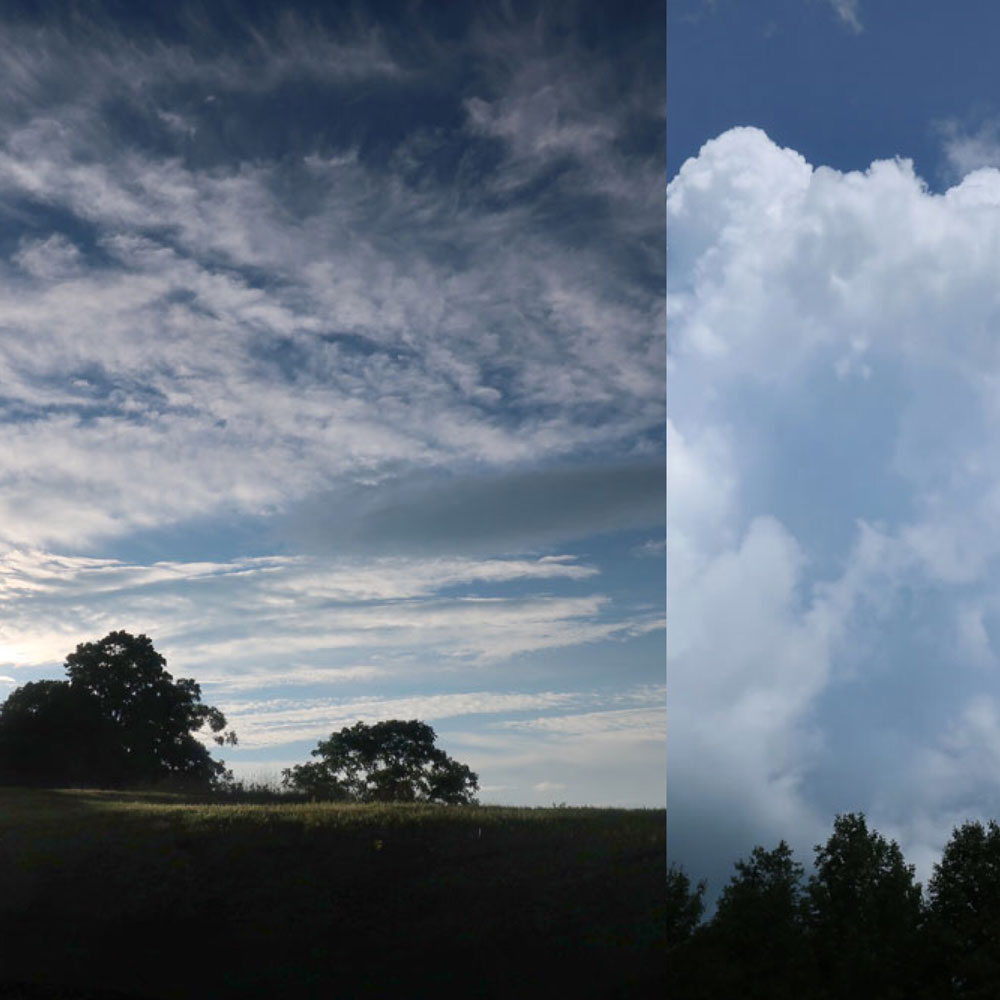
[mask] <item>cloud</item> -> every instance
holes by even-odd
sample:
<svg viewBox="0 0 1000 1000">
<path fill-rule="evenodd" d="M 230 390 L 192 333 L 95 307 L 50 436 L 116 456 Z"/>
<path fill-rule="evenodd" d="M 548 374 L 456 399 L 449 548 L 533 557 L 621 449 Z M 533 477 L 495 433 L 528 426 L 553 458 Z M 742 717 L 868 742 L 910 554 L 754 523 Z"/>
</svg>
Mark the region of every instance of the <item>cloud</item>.
<svg viewBox="0 0 1000 1000">
<path fill-rule="evenodd" d="M 623 738 L 629 741 L 643 740 L 662 745 L 665 737 L 665 720 L 663 711 L 659 708 L 649 709 L 622 709 L 573 715 L 541 717 L 529 720 L 502 723 L 504 727 L 548 733 L 582 736 L 602 741 L 615 741 Z"/>
<path fill-rule="evenodd" d="M 565 788 L 564 784 L 558 782 L 542 781 L 532 786 L 534 791 L 541 792 L 557 791 Z"/>
<path fill-rule="evenodd" d="M 309 551 L 358 551 L 374 553 L 479 552 L 522 551 L 571 539 L 663 523 L 665 500 L 664 467 L 654 462 L 625 465 L 555 466 L 494 474 L 444 477 L 411 476 L 354 489 L 350 494 L 312 499 L 293 512 L 279 532 Z"/>
<path fill-rule="evenodd" d="M 646 541 L 633 549 L 633 554 L 638 557 L 647 558 L 649 557 L 654 558 L 662 557 L 665 553 L 666 549 L 666 540 L 653 538 Z"/>
<path fill-rule="evenodd" d="M 830 0 L 830 4 L 837 18 L 855 34 L 860 34 L 864 29 L 860 19 L 860 0 Z"/>
<path fill-rule="evenodd" d="M 423 78 L 387 55 L 391 47 L 374 29 L 341 39 L 286 18 L 272 35 L 236 33 L 221 51 L 129 41 L 98 21 L 70 46 L 60 28 L 16 28 L 5 42 L 14 56 L 0 78 L 12 101 L 0 118 L 0 189 L 23 234 L 0 270 L 2 468 L 0 538 L 13 545 L 75 547 L 206 516 L 267 516 L 356 483 L 434 470 L 482 480 L 546 460 L 649 461 L 662 421 L 662 229 L 648 205 L 661 173 L 652 158 L 570 141 L 572 135 L 604 135 L 619 114 L 611 71 L 586 62 L 571 44 L 558 54 L 545 36 L 537 78 L 523 82 L 524 62 L 492 56 L 470 107 L 496 109 L 488 129 L 468 110 L 451 132 L 417 123 L 388 157 L 373 158 L 356 132 L 349 142 L 317 133 L 296 147 L 248 156 L 237 141 L 227 158 L 187 147 L 191 135 L 216 142 L 225 123 L 247 112 L 258 132 L 276 122 L 253 103 L 295 77 L 332 99 L 343 79 L 378 78 L 386 101 L 403 105 Z M 551 111 L 565 105 L 574 123 L 555 145 L 542 139 L 521 149 L 519 134 L 496 125 L 536 92 Z M 553 187 L 546 218 L 536 218 L 529 199 L 491 195 L 525 173 L 542 175 L 554 147 L 576 177 L 571 185 Z M 416 173 L 455 146 L 504 151 L 495 167 L 439 180 Z M 608 210 L 586 239 L 580 229 L 593 214 L 573 200 L 581 184 Z M 633 121 L 655 120 L 656 104 L 647 92 L 631 98 Z M 67 82 L 84 53 L 103 54 L 74 85 Z M 217 100 L 192 104 L 191 86 Z M 132 128 L 124 130 L 111 110 L 118 106 Z M 229 103 L 222 120 L 206 107 Z"/>
<path fill-rule="evenodd" d="M 849 174 L 811 164 L 756 129 L 738 127 L 707 143 L 668 184 L 668 321 L 670 326 L 668 456 L 668 666 L 672 840 L 718 872 L 753 845 L 795 832 L 807 849 L 834 811 L 865 809 L 929 851 L 929 836 L 963 808 L 979 815 L 996 797 L 977 763 L 949 795 L 909 796 L 922 779 L 943 790 L 957 758 L 989 759 L 995 679 L 992 636 L 1000 603 L 998 436 L 995 261 L 1000 242 L 1000 170 L 978 169 L 941 194 L 932 193 L 906 160 L 881 161 Z M 876 774 L 863 765 L 874 754 L 890 763 Z"/>
<path fill-rule="evenodd" d="M 13 550 L 0 557 L 0 662 L 22 668 L 58 663 L 83 638 L 119 628 L 153 635 L 175 671 L 190 673 L 224 691 L 272 688 L 280 684 L 341 684 L 410 669 L 414 656 L 437 660 L 442 668 L 499 663 L 524 653 L 604 641 L 622 641 L 663 627 L 661 616 L 647 608 L 614 608 L 602 593 L 556 595 L 536 588 L 591 581 L 598 571 L 569 556 L 477 560 L 465 558 L 355 560 L 326 557 L 259 557 L 220 562 L 129 564 L 117 560 L 59 556 L 37 551 Z M 520 594 L 497 594 L 493 588 L 519 584 Z"/>
<path fill-rule="evenodd" d="M 937 130 L 941 137 L 950 180 L 959 181 L 980 169 L 1000 167 L 1000 122 L 994 119 L 983 120 L 975 130 L 966 129 L 957 120 L 945 120 L 937 124 Z"/>
<path fill-rule="evenodd" d="M 542 710 L 578 703 L 587 696 L 568 692 L 507 693 L 481 691 L 391 698 L 358 698 L 339 700 L 310 699 L 301 701 L 280 699 L 258 702 L 237 702 L 219 705 L 239 728 L 241 745 L 249 749 L 266 745 L 275 745 L 324 738 L 332 731 L 358 721 L 372 722 L 395 718 L 420 718 L 431 722 L 456 717 Z"/>
</svg>

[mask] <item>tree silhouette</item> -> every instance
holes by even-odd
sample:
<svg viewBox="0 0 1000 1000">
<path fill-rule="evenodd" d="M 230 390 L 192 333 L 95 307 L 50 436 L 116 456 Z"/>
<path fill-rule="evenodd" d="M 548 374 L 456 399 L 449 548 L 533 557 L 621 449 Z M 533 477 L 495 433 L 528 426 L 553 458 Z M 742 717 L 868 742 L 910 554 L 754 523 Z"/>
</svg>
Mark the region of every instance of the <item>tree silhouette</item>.
<svg viewBox="0 0 1000 1000">
<path fill-rule="evenodd" d="M 1000 997 L 1000 826 L 991 819 L 985 828 L 980 822 L 967 822 L 955 829 L 929 882 L 928 938 L 939 996 L 968 997 Z"/>
<path fill-rule="evenodd" d="M 701 879 L 693 889 L 689 877 L 682 867 L 672 863 L 668 866 L 666 888 L 667 912 L 667 939 L 669 948 L 678 947 L 690 937 L 699 923 L 704 911 L 704 893 L 706 889 L 706 882 Z"/>
<path fill-rule="evenodd" d="M 13 784 L 117 786 L 137 782 L 155 782 L 170 778 L 211 785 L 228 775 L 222 762 L 214 761 L 195 733 L 207 726 L 215 735 L 216 744 L 236 744 L 235 732 L 224 732 L 227 720 L 219 710 L 201 703 L 198 683 L 189 679 L 174 680 L 165 668 L 165 662 L 148 637 L 115 630 L 99 641 L 81 644 L 66 658 L 67 681 L 41 681 L 27 684 L 13 692 L 0 709 L 0 781 Z"/>
<path fill-rule="evenodd" d="M 714 947 L 727 957 L 717 968 L 726 970 L 727 983 L 718 983 L 716 996 L 734 991 L 745 997 L 775 1000 L 802 996 L 808 985 L 805 979 L 808 964 L 802 907 L 803 866 L 794 861 L 791 847 L 783 839 L 771 852 L 760 846 L 754 848 L 749 859 L 735 862 L 736 873 L 721 891 L 711 929 Z"/>
<path fill-rule="evenodd" d="M 418 801 L 460 804 L 474 802 L 473 794 L 478 788 L 478 776 L 466 766 L 451 759 L 445 752 L 434 746 L 435 732 L 430 726 L 417 720 L 389 720 L 370 725 L 360 722 L 332 734 L 329 739 L 320 742 L 311 755 L 319 760 L 283 770 L 283 785 L 317 798 L 363 801 Z"/>
<path fill-rule="evenodd" d="M 897 842 L 888 842 L 876 831 L 868 829 L 864 814 L 837 815 L 833 832 L 826 844 L 815 847 L 815 871 L 806 887 L 806 914 L 816 965 L 828 996 L 862 998 L 912 997 L 914 989 L 906 984 L 914 979 L 921 917 L 921 887 L 914 880 L 914 867 L 906 864 Z"/>
<path fill-rule="evenodd" d="M 98 704 L 83 691 L 73 688 L 65 681 L 44 680 L 28 683 L 14 690 L 0 708 L 0 784 L 53 785 L 82 785 L 91 783 L 96 775 L 104 776 L 119 771 L 122 763 L 113 750 L 107 721 L 101 715 Z"/>
</svg>

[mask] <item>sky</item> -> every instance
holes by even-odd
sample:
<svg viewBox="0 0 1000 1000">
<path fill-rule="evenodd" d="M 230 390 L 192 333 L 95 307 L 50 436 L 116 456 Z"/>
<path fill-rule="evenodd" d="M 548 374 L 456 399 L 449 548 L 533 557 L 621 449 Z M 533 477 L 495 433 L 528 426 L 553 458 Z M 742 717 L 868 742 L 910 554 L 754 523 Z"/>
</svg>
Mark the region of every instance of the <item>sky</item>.
<svg viewBox="0 0 1000 1000">
<path fill-rule="evenodd" d="M 1000 30 L 1000 10 L 991 4 L 887 3 L 874 0 L 765 0 L 752 4 L 672 0 L 667 13 L 668 645 L 668 851 L 694 876 L 708 878 L 712 897 L 756 843 L 771 848 L 784 837 L 807 867 L 838 813 L 864 811 L 874 828 L 897 840 L 924 883 L 956 824 L 1000 817 L 1000 72 L 990 41 Z"/>
<path fill-rule="evenodd" d="M 434 727 L 443 750 L 478 772 L 483 803 L 663 806 L 665 793 L 665 538 L 664 49 L 662 5 L 583 3 L 143 3 L 31 4 L 0 1 L 0 698 L 27 681 L 63 677 L 66 654 L 117 629 L 149 635 L 174 677 L 193 677 L 240 738 L 220 755 L 239 777 L 271 781 L 336 730 L 359 721 L 418 718 Z"/>
</svg>

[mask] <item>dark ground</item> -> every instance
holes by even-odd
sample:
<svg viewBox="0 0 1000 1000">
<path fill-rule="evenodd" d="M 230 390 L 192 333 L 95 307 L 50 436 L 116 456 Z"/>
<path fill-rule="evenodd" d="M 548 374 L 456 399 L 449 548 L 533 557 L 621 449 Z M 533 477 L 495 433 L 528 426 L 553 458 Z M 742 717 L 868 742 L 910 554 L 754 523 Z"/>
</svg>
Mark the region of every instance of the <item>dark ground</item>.
<svg viewBox="0 0 1000 1000">
<path fill-rule="evenodd" d="M 398 807 L 214 807 L 206 809 L 125 805 L 121 797 L 0 789 L 0 1000 L 41 998 L 187 1000 L 245 997 L 533 997 L 648 997 L 665 995 L 665 824 L 662 810 L 525 810 Z"/>
</svg>

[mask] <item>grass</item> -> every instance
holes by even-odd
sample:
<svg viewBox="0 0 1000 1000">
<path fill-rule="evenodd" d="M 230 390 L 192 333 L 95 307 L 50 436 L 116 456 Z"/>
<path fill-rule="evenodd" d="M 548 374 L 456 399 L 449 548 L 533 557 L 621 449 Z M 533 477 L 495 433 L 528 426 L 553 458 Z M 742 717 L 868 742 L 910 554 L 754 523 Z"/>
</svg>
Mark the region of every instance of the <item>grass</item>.
<svg viewBox="0 0 1000 1000">
<path fill-rule="evenodd" d="M 0 997 L 125 995 L 145 998 L 250 997 L 522 997 L 541 996 L 646 997 L 662 992 L 665 945 L 665 813 L 661 810 L 360 805 L 194 800 L 179 794 L 149 792 L 51 791 L 0 788 L 0 981 L 82 988 L 85 993 L 3 993 Z"/>
</svg>

